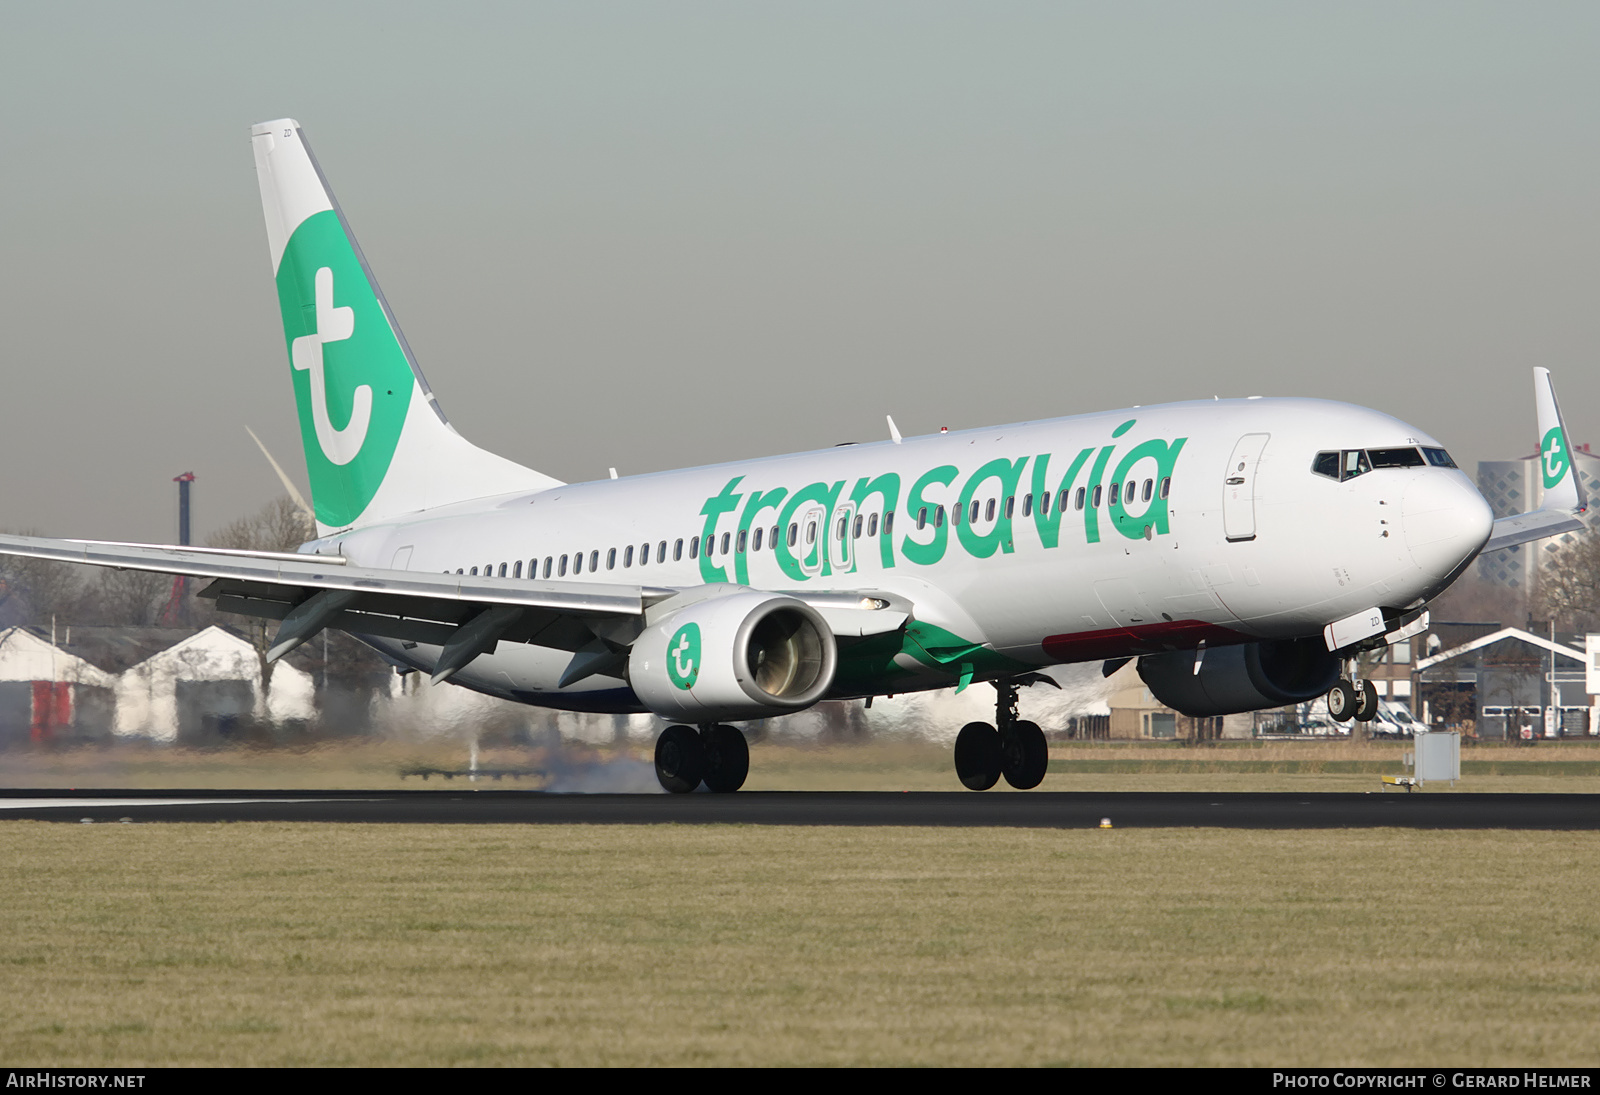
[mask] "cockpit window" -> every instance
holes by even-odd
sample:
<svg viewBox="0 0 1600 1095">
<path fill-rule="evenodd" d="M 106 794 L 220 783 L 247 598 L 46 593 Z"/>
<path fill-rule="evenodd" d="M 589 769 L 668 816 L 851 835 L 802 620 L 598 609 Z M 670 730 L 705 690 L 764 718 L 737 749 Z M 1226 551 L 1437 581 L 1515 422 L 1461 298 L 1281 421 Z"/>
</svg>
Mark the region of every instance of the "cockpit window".
<svg viewBox="0 0 1600 1095">
<path fill-rule="evenodd" d="M 1315 474 L 1342 481 L 1351 479 L 1373 470 L 1428 466 L 1451 468 L 1458 467 L 1445 450 L 1434 448 L 1420 449 L 1407 447 L 1363 450 L 1325 451 L 1315 454 L 1311 471 Z"/>
<path fill-rule="evenodd" d="M 1416 448 L 1395 448 L 1366 450 L 1373 469 L 1415 467 L 1424 466 L 1424 460 Z"/>
</svg>

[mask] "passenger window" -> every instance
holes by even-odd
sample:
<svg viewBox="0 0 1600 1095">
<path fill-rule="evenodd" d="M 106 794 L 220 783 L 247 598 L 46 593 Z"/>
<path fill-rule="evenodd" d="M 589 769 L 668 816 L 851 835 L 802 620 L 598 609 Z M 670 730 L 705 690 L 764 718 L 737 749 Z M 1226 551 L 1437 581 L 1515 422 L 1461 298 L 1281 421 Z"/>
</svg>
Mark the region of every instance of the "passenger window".
<svg viewBox="0 0 1600 1095">
<path fill-rule="evenodd" d="M 462 568 L 457 568 L 456 573 L 457 575 L 461 575 L 464 573 L 463 572 Z"/>
<path fill-rule="evenodd" d="M 665 563 L 667 560 L 667 541 L 663 540 L 659 542 L 656 555 L 656 561 L 659 563 Z"/>
<path fill-rule="evenodd" d="M 522 563 L 519 559 L 514 565 L 512 577 L 520 579 L 522 575 Z"/>
<path fill-rule="evenodd" d="M 1120 488 L 1120 484 L 1113 482 L 1110 486 L 1107 496 L 1109 503 L 1114 503 L 1119 500 Z"/>
<path fill-rule="evenodd" d="M 700 539 L 697 534 L 696 536 L 691 537 L 689 547 L 689 556 L 691 560 L 698 558 L 700 543 Z"/>
<path fill-rule="evenodd" d="M 775 549 L 778 543 L 779 539 L 780 530 L 779 526 L 772 526 L 768 540 L 769 548 Z"/>
<path fill-rule="evenodd" d="M 1050 510 L 1051 492 L 1047 491 L 1040 496 L 1039 511 L 1041 515 L 1048 516 Z M 1065 495 L 1063 492 L 1062 499 L 1062 504 L 1065 505 Z"/>
<path fill-rule="evenodd" d="M 1124 500 L 1125 504 L 1133 502 L 1136 496 L 1139 484 L 1135 481 L 1128 481 L 1125 486 L 1125 495 Z"/>
<path fill-rule="evenodd" d="M 950 509 L 950 518 L 952 526 L 959 526 L 965 508 L 961 506 L 952 506 Z M 942 520 L 936 516 L 936 525 L 942 524 Z M 936 513 L 942 512 L 943 508 L 942 506 Z"/>
<path fill-rule="evenodd" d="M 1011 519 L 1014 514 L 1014 506 L 1015 500 L 1014 496 L 1007 496 L 1005 507 L 1005 515 L 1007 519 Z"/>
<path fill-rule="evenodd" d="M 543 572 L 543 577 L 547 579 L 551 578 L 553 567 L 553 557 L 546 556 L 544 561 Z"/>
<path fill-rule="evenodd" d="M 1144 483 L 1142 494 L 1142 500 L 1148 502 L 1152 500 L 1154 482 L 1148 478 Z"/>
<path fill-rule="evenodd" d="M 891 535 L 894 516 L 894 511 L 889 511 L 884 515 L 883 524 L 883 534 L 886 536 Z"/>
<path fill-rule="evenodd" d="M 877 514 L 872 514 L 868 521 L 867 534 L 868 538 L 877 536 L 879 518 Z"/>
<path fill-rule="evenodd" d="M 1077 489 L 1075 496 L 1075 509 L 1081 511 L 1085 508 L 1086 488 L 1081 487 Z"/>
<path fill-rule="evenodd" d="M 639 566 L 646 566 L 650 561 L 650 545 L 646 543 L 639 546 Z"/>
<path fill-rule="evenodd" d="M 1024 496 L 1023 507 L 1023 517 L 1025 518 L 1032 515 L 1033 494 L 1028 494 Z"/>
<path fill-rule="evenodd" d="M 593 549 L 590 554 L 589 568 L 591 573 L 598 571 L 599 553 L 599 549 Z"/>
<path fill-rule="evenodd" d="M 928 512 L 927 507 L 923 506 L 919 511 L 917 521 L 917 528 L 919 531 L 925 528 L 927 524 Z"/>
<path fill-rule="evenodd" d="M 612 548 L 608 550 L 607 559 L 607 570 L 614 570 L 616 566 L 617 554 L 617 549 Z"/>
<path fill-rule="evenodd" d="M 746 553 L 747 543 L 747 530 L 741 529 L 738 533 L 736 545 L 737 553 L 743 554 Z"/>
<path fill-rule="evenodd" d="M 796 546 L 798 538 L 798 523 L 791 523 L 788 532 L 788 545 L 792 548 Z"/>
<path fill-rule="evenodd" d="M 1164 477 L 1161 482 L 1160 491 L 1160 498 L 1165 500 L 1169 497 L 1171 481 L 1171 477 Z"/>
<path fill-rule="evenodd" d="M 631 544 L 624 547 L 623 564 L 624 568 L 629 568 L 633 565 L 634 553 L 634 548 Z"/>
<path fill-rule="evenodd" d="M 567 573 L 568 563 L 568 556 L 564 554 L 559 560 L 558 577 L 565 577 Z"/>
<path fill-rule="evenodd" d="M 979 517 L 980 507 L 980 503 L 975 499 L 971 505 L 971 522 L 976 523 Z M 988 517 L 992 520 L 993 512 L 993 501 L 989 500 Z"/>
<path fill-rule="evenodd" d="M 752 552 L 759 552 L 762 546 L 764 529 L 760 528 L 755 528 L 754 533 L 753 540 L 751 548 Z"/>
<path fill-rule="evenodd" d="M 807 545 L 814 544 L 816 540 L 817 524 L 815 520 L 808 522 L 806 530 L 806 541 Z"/>
<path fill-rule="evenodd" d="M 1092 498 L 1091 507 L 1097 509 L 1100 507 L 1102 499 L 1102 486 L 1096 485 L 1093 490 L 1093 494 Z"/>
<path fill-rule="evenodd" d="M 478 566 L 473 566 L 470 570 L 471 576 L 478 576 Z"/>
<path fill-rule="evenodd" d="M 857 515 L 854 522 L 853 534 L 853 538 L 858 539 L 863 535 L 865 521 L 865 517 L 861 515 Z"/>
<path fill-rule="evenodd" d="M 842 515 L 838 521 L 836 539 L 842 542 L 846 539 L 848 528 L 848 517 Z"/>
<path fill-rule="evenodd" d="M 573 554 L 573 571 L 574 575 L 581 574 L 583 570 L 584 555 L 581 551 Z"/>
<path fill-rule="evenodd" d="M 945 509 L 943 505 L 939 505 L 935 509 L 934 524 L 936 528 L 943 528 L 945 521 Z"/>
<path fill-rule="evenodd" d="M 682 538 L 678 538 L 675 542 L 673 555 L 674 561 L 681 561 L 683 556 L 684 542 Z"/>
<path fill-rule="evenodd" d="M 498 577 L 507 577 L 507 564 L 503 562 L 499 564 Z"/>
</svg>

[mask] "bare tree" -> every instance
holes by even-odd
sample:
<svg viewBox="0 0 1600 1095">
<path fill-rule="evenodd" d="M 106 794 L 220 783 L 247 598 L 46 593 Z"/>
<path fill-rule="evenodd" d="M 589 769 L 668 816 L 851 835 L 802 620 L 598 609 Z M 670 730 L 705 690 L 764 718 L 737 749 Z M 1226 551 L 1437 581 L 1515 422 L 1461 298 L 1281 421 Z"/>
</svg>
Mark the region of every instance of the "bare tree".
<svg viewBox="0 0 1600 1095">
<path fill-rule="evenodd" d="M 84 606 L 86 566 L 15 556 L 0 557 L 0 619 L 5 625 L 48 624 L 53 617 L 65 624 L 76 622 Z M 30 530 L 21 535 L 38 535 Z"/>
<path fill-rule="evenodd" d="M 239 519 L 219 530 L 207 539 L 207 546 L 244 550 L 290 552 L 316 535 L 314 523 L 292 499 L 285 496 L 271 501 L 254 514 Z M 245 637 L 255 649 L 260 669 L 261 693 L 264 698 L 270 684 L 273 666 L 266 657 L 277 626 L 275 621 L 228 614 L 225 621 Z M 224 619 L 209 602 L 198 602 L 193 614 L 197 620 L 209 619 L 219 622 Z"/>
<path fill-rule="evenodd" d="M 84 599 L 81 622 L 113 626 L 147 627 L 154 624 L 172 589 L 173 577 L 161 573 L 110 568 L 101 568 Z"/>
<path fill-rule="evenodd" d="M 1549 548 L 1535 584 L 1532 607 L 1535 614 L 1554 620 L 1562 630 L 1584 631 L 1595 630 L 1600 620 L 1600 535 L 1585 532 L 1568 543 Z"/>
</svg>

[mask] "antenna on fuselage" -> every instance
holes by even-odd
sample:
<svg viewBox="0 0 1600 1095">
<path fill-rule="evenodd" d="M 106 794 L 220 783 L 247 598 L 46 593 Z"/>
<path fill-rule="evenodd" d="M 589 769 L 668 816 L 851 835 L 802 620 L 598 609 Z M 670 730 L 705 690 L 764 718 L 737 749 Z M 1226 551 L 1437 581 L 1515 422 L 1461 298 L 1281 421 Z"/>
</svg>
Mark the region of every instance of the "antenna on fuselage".
<svg viewBox="0 0 1600 1095">
<path fill-rule="evenodd" d="M 902 443 L 903 439 L 901 434 L 891 415 L 886 415 L 886 420 L 893 443 L 898 445 Z"/>
</svg>

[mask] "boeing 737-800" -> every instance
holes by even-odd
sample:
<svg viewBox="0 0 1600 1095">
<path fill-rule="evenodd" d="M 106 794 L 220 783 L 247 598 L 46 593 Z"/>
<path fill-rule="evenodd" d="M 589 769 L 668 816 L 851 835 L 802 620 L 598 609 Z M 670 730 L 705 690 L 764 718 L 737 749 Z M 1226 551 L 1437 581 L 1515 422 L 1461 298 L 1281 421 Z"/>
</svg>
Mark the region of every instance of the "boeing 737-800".
<svg viewBox="0 0 1600 1095">
<path fill-rule="evenodd" d="M 1499 521 L 1439 440 L 1384 413 L 1330 401 L 1259 398 L 1180 403 L 901 438 L 805 453 L 570 485 L 475 447 L 449 426 L 296 122 L 288 119 L 255 125 L 251 136 L 319 536 L 292 555 L 6 536 L 0 552 L 198 576 L 220 609 L 281 621 L 270 657 L 279 657 L 327 627 L 349 631 L 401 665 L 510 701 L 575 711 L 652 713 L 669 723 L 656 741 L 656 772 L 668 791 L 736 791 L 749 770 L 745 737 L 732 723 L 792 714 L 819 702 L 988 683 L 997 688 L 997 723 L 964 726 L 955 743 L 955 772 L 966 787 L 1037 786 L 1047 762 L 1044 732 L 1016 716 L 1016 689 L 1061 662 L 1132 660 L 1155 697 L 1186 715 L 1211 716 L 1301 702 L 1326 693 L 1335 717 L 1371 718 L 1376 690 L 1356 677 L 1357 653 L 1421 630 L 1426 608 L 1480 553 L 1577 528 L 1584 505 L 1547 372 L 1534 370 L 1546 494 L 1541 509 Z"/>
</svg>

